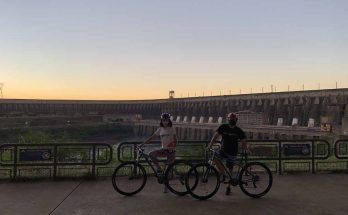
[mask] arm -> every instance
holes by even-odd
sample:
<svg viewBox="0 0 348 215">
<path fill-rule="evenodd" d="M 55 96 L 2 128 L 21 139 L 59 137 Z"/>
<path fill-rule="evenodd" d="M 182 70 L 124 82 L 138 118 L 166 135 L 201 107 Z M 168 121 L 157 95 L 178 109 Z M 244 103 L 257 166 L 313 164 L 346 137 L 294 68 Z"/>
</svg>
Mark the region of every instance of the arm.
<svg viewBox="0 0 348 215">
<path fill-rule="evenodd" d="M 219 137 L 219 133 L 217 132 L 215 132 L 209 144 L 208 143 L 207 149 L 210 149 L 215 142 L 218 137 Z"/>
<path fill-rule="evenodd" d="M 177 138 L 177 135 L 175 133 L 173 137 L 174 139 L 175 144 L 176 146 L 178 142 Z"/>
<path fill-rule="evenodd" d="M 240 140 L 241 145 L 242 143 L 242 149 L 243 153 L 246 152 L 244 153 L 249 153 L 248 145 L 246 139 L 242 139 L 243 140 Z"/>
<path fill-rule="evenodd" d="M 140 147 L 151 142 L 152 138 L 153 139 L 157 136 L 154 132 L 145 142 L 140 145 Z"/>
<path fill-rule="evenodd" d="M 241 145 L 242 143 L 241 147 L 244 154 L 245 153 L 249 154 L 250 152 L 248 148 L 248 145 L 246 140 L 246 136 L 243 130 L 241 128 L 240 130 L 239 136 L 240 140 Z"/>
<path fill-rule="evenodd" d="M 152 140 L 158 136 L 159 136 L 160 132 L 160 128 L 158 128 L 145 142 L 144 140 L 144 144 L 143 142 L 140 146 L 141 147 L 146 144 L 150 143 L 151 141 Z"/>
</svg>

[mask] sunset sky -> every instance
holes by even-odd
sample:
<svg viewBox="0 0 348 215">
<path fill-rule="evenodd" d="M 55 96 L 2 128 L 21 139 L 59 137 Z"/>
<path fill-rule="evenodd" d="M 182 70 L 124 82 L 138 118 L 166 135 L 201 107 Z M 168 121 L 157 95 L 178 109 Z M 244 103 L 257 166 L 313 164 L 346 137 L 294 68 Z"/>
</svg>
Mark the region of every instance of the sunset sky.
<svg viewBox="0 0 348 215">
<path fill-rule="evenodd" d="M 215 94 L 237 94 L 254 92 L 269 91 L 272 84 L 280 91 L 295 90 L 310 89 L 327 88 L 335 88 L 336 80 L 339 87 L 348 87 L 348 0 L 237 0 L 177 0 L 173 1 L 159 0 L 141 0 L 135 1 L 97 0 L 0 0 L 0 82 L 4 83 L 4 98 L 74 99 L 142 99 L 167 98 L 169 90 L 174 89 L 177 97 L 196 96 Z"/>
</svg>

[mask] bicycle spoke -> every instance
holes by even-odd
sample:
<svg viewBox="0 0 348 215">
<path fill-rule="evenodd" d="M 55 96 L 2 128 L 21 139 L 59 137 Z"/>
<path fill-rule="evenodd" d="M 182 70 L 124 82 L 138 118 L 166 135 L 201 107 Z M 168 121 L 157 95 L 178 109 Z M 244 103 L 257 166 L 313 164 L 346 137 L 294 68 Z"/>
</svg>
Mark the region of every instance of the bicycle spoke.
<svg viewBox="0 0 348 215">
<path fill-rule="evenodd" d="M 126 164 L 121 164 L 115 171 L 112 179 L 113 185 L 116 190 L 122 194 L 127 195 L 131 195 L 136 193 L 140 191 L 144 185 L 146 181 L 146 174 L 143 168 L 134 163 L 130 163 Z"/>
<path fill-rule="evenodd" d="M 171 165 L 166 172 L 166 184 L 170 191 L 178 195 L 183 195 L 187 194 L 187 190 L 185 185 L 185 181 L 186 175 L 188 171 L 191 167 L 191 164 L 185 162 L 179 161 Z"/>
<path fill-rule="evenodd" d="M 270 171 L 267 167 L 260 163 L 251 163 L 246 165 L 248 166 L 242 170 L 240 174 L 240 182 L 241 180 L 240 186 L 243 192 L 250 196 L 257 198 L 262 196 L 266 194 L 269 190 L 272 184 L 273 178 L 272 180 L 272 175 Z"/>
<path fill-rule="evenodd" d="M 202 164 L 194 167 L 194 169 L 190 170 L 189 174 L 188 174 L 186 182 L 186 186 L 190 188 L 190 194 L 194 197 L 200 199 L 205 199 L 209 198 L 214 195 L 217 191 L 219 187 L 220 183 L 219 179 L 219 175 L 215 168 L 214 168 L 208 164 Z"/>
</svg>

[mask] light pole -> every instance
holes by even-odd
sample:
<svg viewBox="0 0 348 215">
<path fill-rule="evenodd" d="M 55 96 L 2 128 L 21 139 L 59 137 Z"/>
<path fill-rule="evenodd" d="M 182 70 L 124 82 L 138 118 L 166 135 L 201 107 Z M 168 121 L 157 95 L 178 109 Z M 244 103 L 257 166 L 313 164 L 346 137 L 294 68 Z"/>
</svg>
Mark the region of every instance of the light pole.
<svg viewBox="0 0 348 215">
<path fill-rule="evenodd" d="M 3 91 L 4 83 L 0 83 L 0 91 L 1 97 L 3 100 Z"/>
</svg>

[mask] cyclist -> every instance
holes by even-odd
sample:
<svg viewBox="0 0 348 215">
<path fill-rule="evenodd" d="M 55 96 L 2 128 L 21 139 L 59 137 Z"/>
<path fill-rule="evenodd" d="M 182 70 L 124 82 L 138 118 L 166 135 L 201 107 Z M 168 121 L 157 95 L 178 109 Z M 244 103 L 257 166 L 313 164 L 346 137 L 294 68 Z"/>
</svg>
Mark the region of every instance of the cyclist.
<svg viewBox="0 0 348 215">
<path fill-rule="evenodd" d="M 155 150 L 149 153 L 149 155 L 151 159 L 155 165 L 156 166 L 158 175 L 163 176 L 163 171 L 159 164 L 158 163 L 158 157 L 167 157 L 167 164 L 169 165 L 175 161 L 175 148 L 177 144 L 177 138 L 175 129 L 172 124 L 171 117 L 172 116 L 168 113 L 162 113 L 161 115 L 160 126 L 142 145 L 150 143 L 151 140 L 159 136 L 161 141 L 162 146 L 161 149 Z"/>
<path fill-rule="evenodd" d="M 247 153 L 249 152 L 248 147 L 246 140 L 246 136 L 243 130 L 236 125 L 238 120 L 237 114 L 233 113 L 228 113 L 227 118 L 228 124 L 222 124 L 216 131 L 207 147 L 209 150 L 221 134 L 222 139 L 221 140 L 221 149 L 217 152 L 217 156 L 222 160 L 226 160 L 226 165 L 229 170 L 230 174 L 232 175 L 233 168 L 234 162 L 236 159 L 238 151 L 238 144 L 240 141 L 243 152 Z M 224 182 L 227 177 L 228 179 L 228 174 L 224 170 L 224 169 L 219 162 L 214 162 L 217 167 L 222 175 L 222 179 Z M 230 195 L 230 187 L 228 186 L 226 191 L 226 195 Z"/>
</svg>

